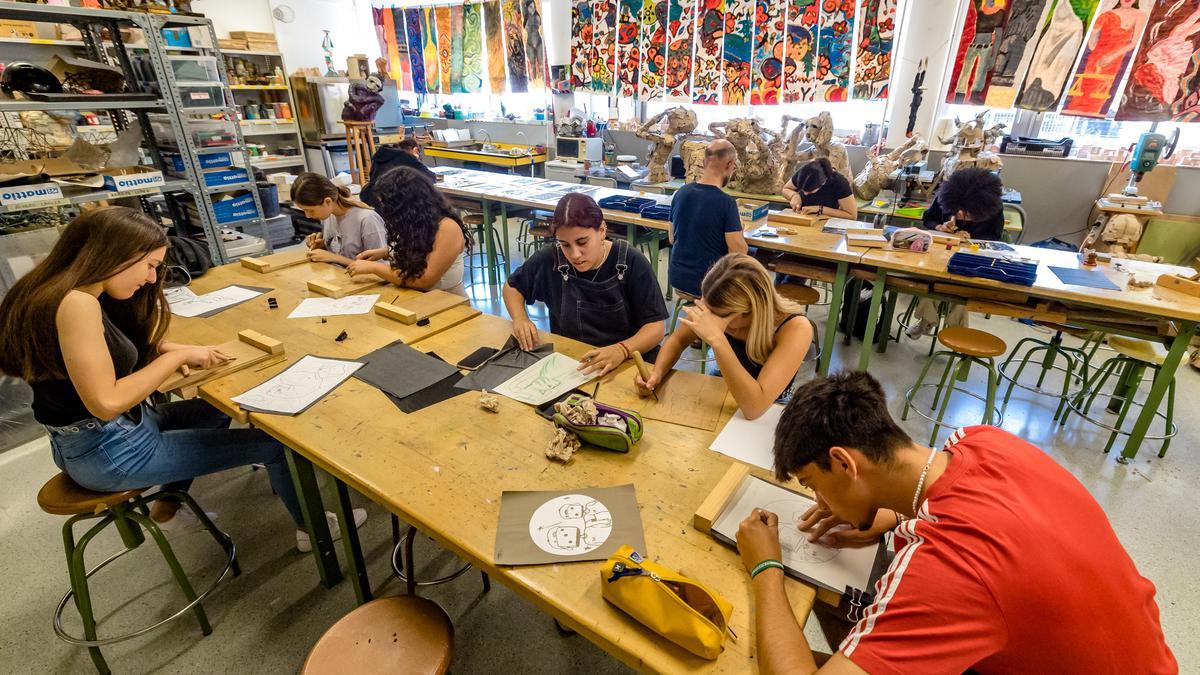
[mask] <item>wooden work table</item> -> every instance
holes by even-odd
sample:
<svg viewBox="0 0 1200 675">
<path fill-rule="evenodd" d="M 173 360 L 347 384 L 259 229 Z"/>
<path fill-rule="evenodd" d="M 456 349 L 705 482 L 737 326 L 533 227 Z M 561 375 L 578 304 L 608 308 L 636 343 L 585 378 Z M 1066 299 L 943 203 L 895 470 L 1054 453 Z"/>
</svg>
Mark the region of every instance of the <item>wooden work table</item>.
<svg viewBox="0 0 1200 675">
<path fill-rule="evenodd" d="M 585 448 L 568 466 L 546 459 L 543 450 L 555 427 L 526 405 L 502 397 L 499 415 L 478 406 L 479 393 L 470 391 L 412 414 L 402 413 L 381 391 L 352 377 L 297 417 L 252 413 L 247 419 L 290 447 L 289 459 L 306 514 L 323 512 L 312 466 L 316 465 L 336 478 L 348 562 L 359 600 L 370 598 L 370 585 L 361 564 L 361 548 L 345 516 L 349 506 L 347 486 L 375 501 L 627 664 L 642 671 L 754 672 L 755 668 L 751 583 L 735 551 L 691 527 L 692 514 L 729 467 L 731 460 L 707 449 L 716 432 L 647 419 L 642 440 L 628 455 Z M 740 639 L 727 641 L 726 652 L 715 661 L 705 661 L 675 647 L 605 602 L 600 595 L 599 562 L 500 568 L 492 562 L 501 491 L 635 484 L 650 558 L 703 581 L 735 605 L 731 626 Z M 237 411 L 230 398 L 270 378 L 306 353 L 353 359 L 399 338 L 454 363 L 482 346 L 500 347 L 510 335 L 511 323 L 487 313 L 467 318 L 436 332 L 413 333 L 415 328 L 369 315 L 312 319 L 285 319 L 306 293 L 301 284 L 312 271 L 303 265 L 263 275 L 229 264 L 211 271 L 191 286 L 198 293 L 235 283 L 274 287 L 279 309 L 271 310 L 258 298 L 205 319 L 173 319 L 170 335 L 173 340 L 196 342 L 220 341 L 249 326 L 286 343 L 285 359 L 231 374 L 201 386 L 201 396 L 223 410 Z M 601 380 L 598 400 L 635 401 L 632 364 L 627 363 Z M 336 555 L 321 525 L 315 522 L 314 551 L 323 580 L 329 586 L 340 578 Z M 803 622 L 817 594 L 811 586 L 789 580 L 788 593 L 797 617 Z M 570 339 L 542 334 L 561 353 L 578 358 L 590 347 Z M 732 397 L 725 398 L 718 430 L 734 411 Z M 333 340 L 342 329 L 351 335 L 346 341 Z"/>
</svg>

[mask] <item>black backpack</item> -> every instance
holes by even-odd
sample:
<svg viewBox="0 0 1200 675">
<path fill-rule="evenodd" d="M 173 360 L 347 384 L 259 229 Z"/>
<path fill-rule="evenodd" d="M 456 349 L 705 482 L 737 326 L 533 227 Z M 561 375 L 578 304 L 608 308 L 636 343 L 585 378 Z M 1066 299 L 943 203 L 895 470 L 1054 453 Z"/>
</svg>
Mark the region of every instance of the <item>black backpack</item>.
<svg viewBox="0 0 1200 675">
<path fill-rule="evenodd" d="M 183 286 L 189 284 L 191 280 L 204 274 L 211 268 L 212 262 L 206 246 L 190 238 L 170 236 L 166 262 L 167 267 L 166 276 L 166 285 L 170 287 Z"/>
</svg>

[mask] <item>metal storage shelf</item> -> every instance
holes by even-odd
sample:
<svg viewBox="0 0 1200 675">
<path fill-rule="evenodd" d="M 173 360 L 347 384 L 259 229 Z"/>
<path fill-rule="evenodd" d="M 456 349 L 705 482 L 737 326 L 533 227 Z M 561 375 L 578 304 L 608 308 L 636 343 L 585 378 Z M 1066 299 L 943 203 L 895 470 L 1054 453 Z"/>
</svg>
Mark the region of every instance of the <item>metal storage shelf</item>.
<svg viewBox="0 0 1200 675">
<path fill-rule="evenodd" d="M 90 110 L 134 110 L 163 109 L 167 107 L 166 102 L 160 99 L 151 101 L 99 102 L 69 102 L 47 101 L 17 100 L 6 100 L 0 101 L 0 112 L 39 111 L 67 111 Z"/>
<path fill-rule="evenodd" d="M 63 200 L 52 202 L 51 206 L 69 204 L 76 205 L 93 202 L 171 192 L 186 191 L 193 189 L 191 181 L 184 179 L 168 179 L 163 186 L 121 193 L 107 190 L 96 190 L 68 195 L 64 195 Z M 0 205 L 0 213 L 11 213 L 38 209 L 46 206 L 36 206 L 28 208 L 9 209 Z"/>
</svg>

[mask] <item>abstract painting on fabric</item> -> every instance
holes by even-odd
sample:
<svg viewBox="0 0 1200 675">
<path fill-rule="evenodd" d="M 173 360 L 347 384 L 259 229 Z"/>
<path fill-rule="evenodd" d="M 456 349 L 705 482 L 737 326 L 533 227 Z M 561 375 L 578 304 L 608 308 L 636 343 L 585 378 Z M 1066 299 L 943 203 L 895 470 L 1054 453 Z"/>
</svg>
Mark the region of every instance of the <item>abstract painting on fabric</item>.
<svg viewBox="0 0 1200 675">
<path fill-rule="evenodd" d="M 776 0 L 756 0 L 753 66 L 753 74 L 751 86 L 751 103 L 755 105 L 774 105 L 780 103 L 780 93 L 782 86 L 784 47 L 784 5 Z"/>
<path fill-rule="evenodd" d="M 664 94 L 664 73 L 666 65 L 666 43 L 668 0 L 644 0 L 641 15 L 641 65 L 638 89 L 638 98 L 644 101 L 660 100 Z"/>
<path fill-rule="evenodd" d="M 1047 23 L 1054 0 L 1013 0 L 1010 7 L 1007 22 L 1002 31 L 985 97 L 985 105 L 991 108 L 1010 108 L 1014 105 L 1019 89 L 1025 78 L 1035 50 L 1037 33 Z"/>
<path fill-rule="evenodd" d="M 665 73 L 666 96 L 673 97 L 691 98 L 691 85 L 693 42 L 695 33 L 695 12 L 697 4 L 694 0 L 669 0 L 667 42 L 667 63 Z"/>
<path fill-rule="evenodd" d="M 1059 103 L 1084 41 L 1084 36 L 1099 0 L 1057 0 L 1046 27 L 1040 32 L 1037 45 L 1016 104 L 1020 108 L 1044 112 L 1055 109 Z"/>
<path fill-rule="evenodd" d="M 479 4 L 465 4 L 463 8 L 463 28 L 462 49 L 463 57 L 462 90 L 467 93 L 474 93 L 482 91 L 483 75 L 482 15 Z"/>
<path fill-rule="evenodd" d="M 421 27 L 423 13 L 421 9 L 411 8 L 404 11 L 405 23 L 408 40 L 410 61 L 413 83 L 413 91 L 420 94 L 428 92 L 425 76 L 422 25 Z"/>
<path fill-rule="evenodd" d="M 640 35 L 639 22 L 643 0 L 619 0 L 616 49 L 617 69 L 617 95 L 628 99 L 636 96 L 640 71 Z"/>
<path fill-rule="evenodd" d="M 726 0 L 722 88 L 722 105 L 744 105 L 748 103 L 751 69 L 751 46 L 753 39 L 753 20 L 755 9 L 755 0 Z"/>
<path fill-rule="evenodd" d="M 424 56 L 426 87 L 429 93 L 441 93 L 440 57 L 438 50 L 436 30 L 436 8 L 429 7 L 418 10 L 421 20 L 422 49 Z"/>
<path fill-rule="evenodd" d="M 848 100 L 851 63 L 851 49 L 853 41 L 856 0 L 824 0 L 819 21 L 819 39 L 817 47 L 817 74 L 818 82 L 816 96 L 817 100 L 829 102 L 838 102 Z"/>
<path fill-rule="evenodd" d="M 692 102 L 699 104 L 719 104 L 721 96 L 721 88 L 725 25 L 725 0 L 697 0 L 694 61 L 692 83 Z"/>
<path fill-rule="evenodd" d="M 506 59 L 503 38 L 500 4 L 499 0 L 493 0 L 484 4 L 483 8 L 484 28 L 486 40 L 489 86 L 491 92 L 499 94 L 506 91 Z"/>
<path fill-rule="evenodd" d="M 787 0 L 787 25 L 785 37 L 785 58 L 784 62 L 783 103 L 803 103 L 815 101 L 817 78 L 817 62 L 818 28 L 820 12 L 820 0 Z"/>
<path fill-rule="evenodd" d="M 1115 118 L 1121 120 L 1200 122 L 1200 4 L 1192 0 L 1159 0 L 1152 12 L 1140 47 L 1129 75 L 1122 101 Z"/>
<path fill-rule="evenodd" d="M 1106 0 L 1090 29 L 1080 61 L 1068 88 L 1061 114 L 1102 118 L 1106 116 L 1118 85 L 1122 80 L 1150 16 L 1151 2 L 1135 0 Z"/>
<path fill-rule="evenodd" d="M 888 97 L 888 84 L 890 79 L 897 6 L 897 0 L 864 0 L 862 4 L 855 60 L 852 97 L 858 100 L 882 100 Z"/>
<path fill-rule="evenodd" d="M 503 0 L 501 4 L 509 81 L 509 90 L 514 93 L 524 93 L 528 91 L 529 80 L 526 56 L 525 41 L 525 31 L 521 11 L 521 7 L 517 0 Z"/>
<path fill-rule="evenodd" d="M 454 34 L 451 19 L 451 8 L 447 6 L 435 7 L 437 27 L 437 40 L 440 78 L 440 89 L 442 93 L 450 93 L 454 91 L 452 85 L 452 55 Z"/>
<path fill-rule="evenodd" d="M 451 6 L 450 11 L 451 39 L 450 60 L 450 91 L 454 93 L 465 93 L 463 82 L 463 74 L 465 63 L 463 51 L 464 28 L 463 21 L 464 17 L 463 6 Z"/>
</svg>

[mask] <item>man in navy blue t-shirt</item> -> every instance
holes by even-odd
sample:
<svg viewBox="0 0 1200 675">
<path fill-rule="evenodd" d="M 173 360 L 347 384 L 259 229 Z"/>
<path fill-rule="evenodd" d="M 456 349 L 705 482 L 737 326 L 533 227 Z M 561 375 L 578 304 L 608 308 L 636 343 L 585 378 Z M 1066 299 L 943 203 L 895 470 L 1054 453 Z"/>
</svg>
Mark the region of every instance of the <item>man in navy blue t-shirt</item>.
<svg viewBox="0 0 1200 675">
<path fill-rule="evenodd" d="M 698 182 L 686 185 L 674 194 L 671 207 L 671 227 L 669 234 L 672 245 L 668 279 L 673 289 L 698 298 L 702 279 L 712 265 L 720 258 L 730 252 L 748 253 L 748 246 L 743 233 L 736 201 L 722 190 L 736 166 L 737 158 L 736 149 L 728 140 L 719 139 L 710 143 L 705 152 L 704 170 Z"/>
</svg>

